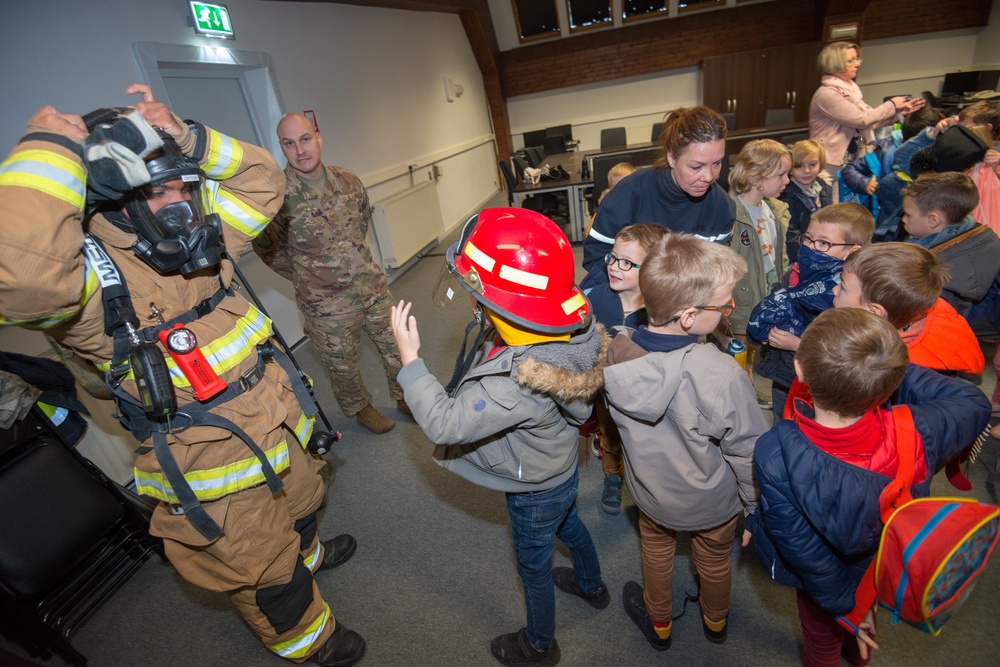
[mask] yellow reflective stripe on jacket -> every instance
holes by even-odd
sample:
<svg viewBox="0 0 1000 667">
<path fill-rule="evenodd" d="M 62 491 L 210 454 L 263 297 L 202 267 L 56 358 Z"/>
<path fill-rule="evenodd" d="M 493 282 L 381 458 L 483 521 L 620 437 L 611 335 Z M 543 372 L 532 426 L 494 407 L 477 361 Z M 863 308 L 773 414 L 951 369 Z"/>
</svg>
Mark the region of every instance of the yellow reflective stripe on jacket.
<svg viewBox="0 0 1000 667">
<path fill-rule="evenodd" d="M 45 403 L 41 401 L 36 401 L 36 404 L 55 426 L 58 426 L 65 420 L 69 413 L 67 409 L 63 407 L 59 407 Z"/>
<path fill-rule="evenodd" d="M 198 346 L 216 373 L 221 376 L 230 370 L 240 365 L 253 351 L 256 346 L 268 338 L 271 333 L 271 321 L 252 304 L 247 303 L 248 309 L 246 314 L 237 318 L 232 329 L 224 335 L 205 345 Z M 173 385 L 177 387 L 189 387 L 190 383 L 171 356 L 166 355 L 166 361 Z M 97 364 L 98 369 L 107 372 L 110 368 L 110 361 Z M 133 379 L 133 373 L 130 368 L 123 380 Z"/>
<path fill-rule="evenodd" d="M 208 133 L 206 154 L 201 166 L 209 178 L 217 180 L 229 178 L 233 176 L 241 164 L 243 157 L 243 148 L 238 142 L 230 137 L 210 128 L 206 128 Z"/>
<path fill-rule="evenodd" d="M 212 195 L 213 212 L 218 213 L 225 224 L 252 238 L 260 234 L 270 219 L 233 194 L 221 188 L 218 182 L 207 180 L 206 185 Z"/>
<path fill-rule="evenodd" d="M 84 261 L 86 276 L 83 290 L 78 306 L 69 309 L 55 314 L 45 319 L 27 321 L 10 319 L 0 314 L 0 325 L 14 325 L 30 329 L 44 329 L 54 327 L 77 314 L 95 293 L 99 285 L 96 271 L 89 258 L 85 254 Z"/>
<path fill-rule="evenodd" d="M 184 474 L 185 478 L 198 500 L 202 502 L 216 500 L 232 493 L 266 483 L 260 460 L 254 455 L 234 463 L 210 469 L 190 471 Z M 134 468 L 134 474 L 137 492 L 170 503 L 176 504 L 180 502 L 166 478 L 163 474 L 144 471 Z M 287 441 L 283 441 L 273 448 L 265 451 L 265 455 L 275 472 L 279 473 L 289 467 L 289 461 Z"/>
<path fill-rule="evenodd" d="M 54 152 L 38 149 L 28 149 L 14 152 L 0 167 L 0 186 L 18 186 L 32 189 L 61 200 L 81 210 L 85 206 L 86 178 L 83 166 L 74 160 Z"/>
<path fill-rule="evenodd" d="M 309 554 L 308 557 L 304 558 L 304 564 L 306 568 L 315 573 L 315 571 L 318 567 L 320 562 L 319 557 L 322 547 L 322 546 L 318 539 L 316 546 L 312 553 Z"/>
<path fill-rule="evenodd" d="M 276 644 L 270 647 L 272 651 L 283 658 L 293 660 L 306 657 L 313 645 L 322 634 L 331 617 L 331 612 L 328 604 L 324 602 L 324 609 L 302 634 L 290 640 Z"/>
<path fill-rule="evenodd" d="M 295 429 L 295 434 L 299 442 L 303 448 L 306 448 L 308 442 L 312 435 L 315 423 L 315 417 L 308 417 L 302 412 L 300 415 L 299 421 Z"/>
</svg>

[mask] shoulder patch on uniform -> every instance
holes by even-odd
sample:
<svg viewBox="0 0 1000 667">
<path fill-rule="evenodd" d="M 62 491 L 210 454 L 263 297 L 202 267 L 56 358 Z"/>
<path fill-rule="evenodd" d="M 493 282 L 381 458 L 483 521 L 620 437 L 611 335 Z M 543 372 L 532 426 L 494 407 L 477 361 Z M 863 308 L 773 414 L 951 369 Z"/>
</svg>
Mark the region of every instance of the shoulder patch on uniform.
<svg viewBox="0 0 1000 667">
<path fill-rule="evenodd" d="M 749 233 L 747 230 L 742 230 L 740 237 L 740 243 L 745 247 L 750 247 L 751 245 Z"/>
</svg>

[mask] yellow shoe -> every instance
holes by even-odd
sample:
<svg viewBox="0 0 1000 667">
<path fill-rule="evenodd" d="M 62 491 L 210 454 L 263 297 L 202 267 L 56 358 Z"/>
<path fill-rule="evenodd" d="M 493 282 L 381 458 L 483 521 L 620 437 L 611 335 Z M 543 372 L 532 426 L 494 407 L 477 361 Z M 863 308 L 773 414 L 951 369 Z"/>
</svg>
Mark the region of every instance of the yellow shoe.
<svg viewBox="0 0 1000 667">
<path fill-rule="evenodd" d="M 356 418 L 359 423 L 373 433 L 378 434 L 382 434 L 391 430 L 396 423 L 382 414 L 370 404 L 356 414 Z"/>
</svg>

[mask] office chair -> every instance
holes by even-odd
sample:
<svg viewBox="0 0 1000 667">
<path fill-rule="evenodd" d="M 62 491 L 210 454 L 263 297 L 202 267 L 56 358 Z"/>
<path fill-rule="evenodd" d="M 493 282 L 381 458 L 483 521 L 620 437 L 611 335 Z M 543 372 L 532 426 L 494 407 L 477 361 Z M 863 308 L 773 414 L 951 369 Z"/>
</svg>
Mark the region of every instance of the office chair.
<svg viewBox="0 0 1000 667">
<path fill-rule="evenodd" d="M 572 141 L 573 138 L 572 133 L 572 128 L 571 124 L 566 124 L 558 126 L 547 127 L 545 131 L 545 136 L 551 136 L 562 135 L 565 142 Z"/>
<path fill-rule="evenodd" d="M 765 113 L 765 127 L 770 127 L 795 123 L 794 109 L 786 108 L 780 108 L 778 109 L 768 109 Z"/>
<path fill-rule="evenodd" d="M 525 154 L 531 167 L 540 167 L 544 162 L 545 154 L 541 146 L 532 146 L 525 148 Z"/>
<path fill-rule="evenodd" d="M 727 130 L 731 131 L 736 129 L 736 114 L 733 112 L 721 113 L 726 123 Z"/>
<path fill-rule="evenodd" d="M 513 193 L 518 183 L 512 170 L 511 165 L 505 160 L 501 159 L 497 162 L 505 182 L 507 192 L 508 206 L 513 208 L 514 204 L 514 197 Z"/>
<path fill-rule="evenodd" d="M 542 144 L 542 149 L 546 157 L 547 156 L 566 153 L 566 147 L 564 135 L 551 135 L 544 137 Z"/>
<path fill-rule="evenodd" d="M 529 166 L 526 160 L 521 156 L 517 155 L 513 155 L 511 159 L 513 163 L 515 176 L 518 182 L 523 182 L 525 178 L 524 170 Z"/>
<path fill-rule="evenodd" d="M 804 133 L 799 133 L 781 136 L 779 142 L 787 146 L 791 146 L 799 141 L 809 139 L 809 132 L 802 132 Z"/>
<path fill-rule="evenodd" d="M 622 127 L 614 127 L 612 128 L 606 128 L 601 130 L 600 141 L 600 145 L 602 150 L 627 146 L 626 128 Z"/>
<path fill-rule="evenodd" d="M 651 133 L 651 137 L 650 141 L 655 143 L 658 142 L 663 131 L 664 122 L 658 122 L 653 124 Z"/>
</svg>

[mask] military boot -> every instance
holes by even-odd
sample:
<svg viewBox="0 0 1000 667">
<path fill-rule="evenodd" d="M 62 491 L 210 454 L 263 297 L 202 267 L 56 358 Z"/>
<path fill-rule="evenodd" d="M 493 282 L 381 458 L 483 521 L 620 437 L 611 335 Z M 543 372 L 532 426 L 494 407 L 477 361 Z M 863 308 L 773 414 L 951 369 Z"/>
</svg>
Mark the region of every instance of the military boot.
<svg viewBox="0 0 1000 667">
<path fill-rule="evenodd" d="M 370 431 L 376 434 L 383 434 L 394 428 L 395 422 L 382 414 L 370 404 L 356 414 L 356 418 L 359 423 Z"/>
</svg>

